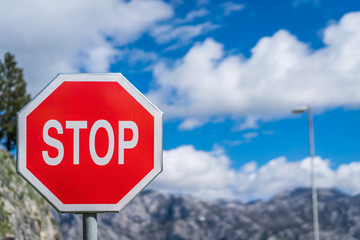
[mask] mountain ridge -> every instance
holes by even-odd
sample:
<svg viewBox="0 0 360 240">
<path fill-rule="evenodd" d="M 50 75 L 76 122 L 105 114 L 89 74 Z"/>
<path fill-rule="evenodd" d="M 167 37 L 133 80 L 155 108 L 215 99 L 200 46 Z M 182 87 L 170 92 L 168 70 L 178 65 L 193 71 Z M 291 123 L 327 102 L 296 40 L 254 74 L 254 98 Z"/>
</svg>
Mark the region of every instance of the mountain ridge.
<svg viewBox="0 0 360 240">
<path fill-rule="evenodd" d="M 306 240 L 312 238 L 312 222 L 311 189 L 299 188 L 293 190 L 285 191 L 276 195 L 271 199 L 245 203 L 237 201 L 222 200 L 214 201 L 205 201 L 189 196 L 146 190 L 140 194 L 120 213 L 112 213 L 98 214 L 98 233 L 100 239 L 122 239 L 126 240 L 139 239 L 169 239 L 182 240 L 201 239 L 204 233 L 207 239 L 248 239 L 261 240 L 288 239 Z M 360 239 L 360 201 L 360 195 L 350 196 L 336 189 L 318 189 L 320 233 L 321 239 L 335 240 L 346 239 L 352 240 Z M 53 210 L 61 231 L 63 239 L 78 239 L 82 232 L 81 215 L 60 214 Z M 204 217 L 206 221 L 202 221 L 200 217 Z"/>
<path fill-rule="evenodd" d="M 306 240 L 312 238 L 312 223 L 311 190 L 303 187 L 279 193 L 267 200 L 257 200 L 245 203 L 237 200 L 228 200 L 204 201 L 194 197 L 151 190 L 144 190 L 120 213 L 110 213 L 98 214 L 98 234 L 100 239 L 146 240 L 150 239 L 159 240 L 185 240 L 200 239 L 205 235 L 207 240 L 214 239 L 231 239 L 278 240 L 287 239 Z M 39 194 L 16 173 L 15 160 L 8 152 L 0 149 L 0 239 L 63 239 L 82 239 L 82 216 L 78 214 L 61 214 L 49 206 L 45 199 Z M 320 238 L 330 240 L 347 240 L 360 239 L 360 195 L 351 196 L 336 189 L 318 189 L 319 209 Z"/>
</svg>

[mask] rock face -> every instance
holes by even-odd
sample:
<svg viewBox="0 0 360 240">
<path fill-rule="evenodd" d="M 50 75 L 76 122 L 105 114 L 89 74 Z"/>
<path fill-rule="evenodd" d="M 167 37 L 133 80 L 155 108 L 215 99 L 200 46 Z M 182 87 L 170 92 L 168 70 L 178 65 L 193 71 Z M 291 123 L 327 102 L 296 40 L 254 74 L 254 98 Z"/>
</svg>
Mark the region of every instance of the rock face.
<svg viewBox="0 0 360 240">
<path fill-rule="evenodd" d="M 259 201 L 248 203 L 229 201 L 206 202 L 190 197 L 156 192 L 148 190 L 143 192 L 120 213 L 108 213 L 98 214 L 98 233 L 99 239 L 118 239 L 131 240 L 151 239 L 158 240 L 167 239 L 171 240 L 200 239 L 234 239 L 275 240 L 288 239 L 305 240 L 312 239 L 312 224 L 311 191 L 307 189 L 295 189 L 297 190 L 284 192 L 267 201 Z M 328 190 L 324 189 L 318 191 L 319 204 L 320 238 L 329 240 L 360 239 L 360 196 L 351 197 L 333 189 Z M 59 214 L 53 210 L 61 231 L 63 239 L 81 239 L 82 233 L 82 215 L 66 214 Z M 201 222 L 200 216 L 204 217 Z"/>
<path fill-rule="evenodd" d="M 312 224 L 311 189 L 296 189 L 296 190 L 283 192 L 266 201 L 257 201 L 246 203 L 231 201 L 203 201 L 192 197 L 158 192 L 149 190 L 144 191 L 137 197 L 120 213 L 108 213 L 98 214 L 98 239 L 149 240 L 157 240 L 224 239 L 283 240 L 288 239 L 305 240 L 312 239 Z M 82 215 L 57 213 L 37 192 L 16 173 L 15 166 L 15 159 L 6 151 L 0 149 L 0 240 L 22 239 L 42 239 L 46 240 L 61 239 L 82 239 Z M 360 239 L 360 196 L 349 196 L 333 189 L 322 189 L 318 191 L 319 207 L 320 238 L 330 240 L 351 240 Z M 61 235 L 58 231 L 57 225 L 60 229 Z"/>
<path fill-rule="evenodd" d="M 19 240 L 26 239 L 34 239 L 49 240 L 60 239 L 60 235 L 57 228 L 55 221 L 51 213 L 49 204 L 36 191 L 17 174 L 15 166 L 16 166 L 14 157 L 4 150 L 0 148 L 0 239 L 15 239 Z"/>
<path fill-rule="evenodd" d="M 312 223 L 311 190 L 307 189 L 297 189 L 278 194 L 270 200 L 245 203 L 233 201 L 204 201 L 188 196 L 169 194 L 148 190 L 144 191 L 137 197 L 120 213 L 108 213 L 98 214 L 98 239 L 153 240 L 227 239 L 278 240 L 305 240 L 312 239 Z M 0 148 L 0 240 L 7 240 L 14 239 L 18 240 L 39 239 L 49 240 L 58 239 L 82 239 L 82 215 L 57 213 L 37 192 L 16 173 L 15 166 L 15 159 L 7 152 Z M 349 196 L 333 189 L 322 189 L 318 191 L 319 207 L 320 239 L 335 240 L 351 240 L 360 239 L 360 195 L 354 196 Z M 57 226 L 62 230 L 60 236 Z"/>
</svg>

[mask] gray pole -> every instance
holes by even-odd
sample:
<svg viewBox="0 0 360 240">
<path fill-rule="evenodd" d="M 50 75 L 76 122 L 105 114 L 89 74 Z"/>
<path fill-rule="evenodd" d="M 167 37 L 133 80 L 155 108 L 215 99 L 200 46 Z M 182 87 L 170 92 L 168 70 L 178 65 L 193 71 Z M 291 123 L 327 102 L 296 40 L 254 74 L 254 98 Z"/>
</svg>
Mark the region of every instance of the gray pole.
<svg viewBox="0 0 360 240">
<path fill-rule="evenodd" d="M 97 214 L 95 213 L 83 213 L 83 240 L 97 240 Z"/>
<path fill-rule="evenodd" d="M 200 239 L 202 240 L 206 240 L 206 218 L 203 216 L 202 215 L 199 219 L 201 223 L 201 228 Z"/>
<path fill-rule="evenodd" d="M 315 169 L 314 165 L 315 149 L 314 138 L 313 121 L 311 105 L 307 107 L 308 121 L 309 141 L 309 146 L 310 160 L 311 170 L 310 168 L 311 174 L 312 197 L 312 201 L 313 209 L 312 207 L 313 213 L 313 228 L 314 240 L 319 240 L 319 231 L 318 210 L 318 206 L 317 193 L 315 179 Z"/>
</svg>

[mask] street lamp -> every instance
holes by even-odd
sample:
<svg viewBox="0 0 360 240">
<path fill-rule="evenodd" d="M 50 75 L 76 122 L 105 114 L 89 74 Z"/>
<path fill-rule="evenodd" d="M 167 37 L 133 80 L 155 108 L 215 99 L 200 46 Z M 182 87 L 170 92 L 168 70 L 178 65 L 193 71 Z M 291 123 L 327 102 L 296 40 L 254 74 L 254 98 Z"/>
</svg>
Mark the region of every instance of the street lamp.
<svg viewBox="0 0 360 240">
<path fill-rule="evenodd" d="M 206 240 L 206 218 L 204 216 L 200 216 L 199 219 L 199 220 L 201 223 L 201 240 Z"/>
<path fill-rule="evenodd" d="M 308 120 L 308 129 L 309 143 L 310 165 L 310 173 L 312 192 L 312 200 L 313 220 L 313 226 L 314 240 L 319 240 L 319 228 L 318 213 L 317 194 L 315 181 L 314 164 L 315 149 L 314 144 L 314 136 L 313 123 L 312 110 L 311 106 L 304 106 L 293 110 L 293 113 L 297 113 L 295 114 L 307 112 Z"/>
</svg>

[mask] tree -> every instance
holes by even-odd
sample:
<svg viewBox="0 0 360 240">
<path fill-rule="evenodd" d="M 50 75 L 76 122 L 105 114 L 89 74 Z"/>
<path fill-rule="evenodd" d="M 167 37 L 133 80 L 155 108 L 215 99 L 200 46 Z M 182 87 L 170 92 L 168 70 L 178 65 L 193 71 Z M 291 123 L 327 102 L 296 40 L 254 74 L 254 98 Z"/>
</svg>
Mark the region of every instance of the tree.
<svg viewBox="0 0 360 240">
<path fill-rule="evenodd" d="M 26 93 L 26 83 L 23 78 L 23 70 L 17 66 L 14 55 L 9 53 L 5 53 L 4 58 L 4 62 L 0 61 L 0 139 L 1 143 L 5 145 L 8 150 L 14 149 L 16 145 L 17 127 L 17 121 L 16 117 L 17 113 L 30 99 L 30 95 Z"/>
</svg>

